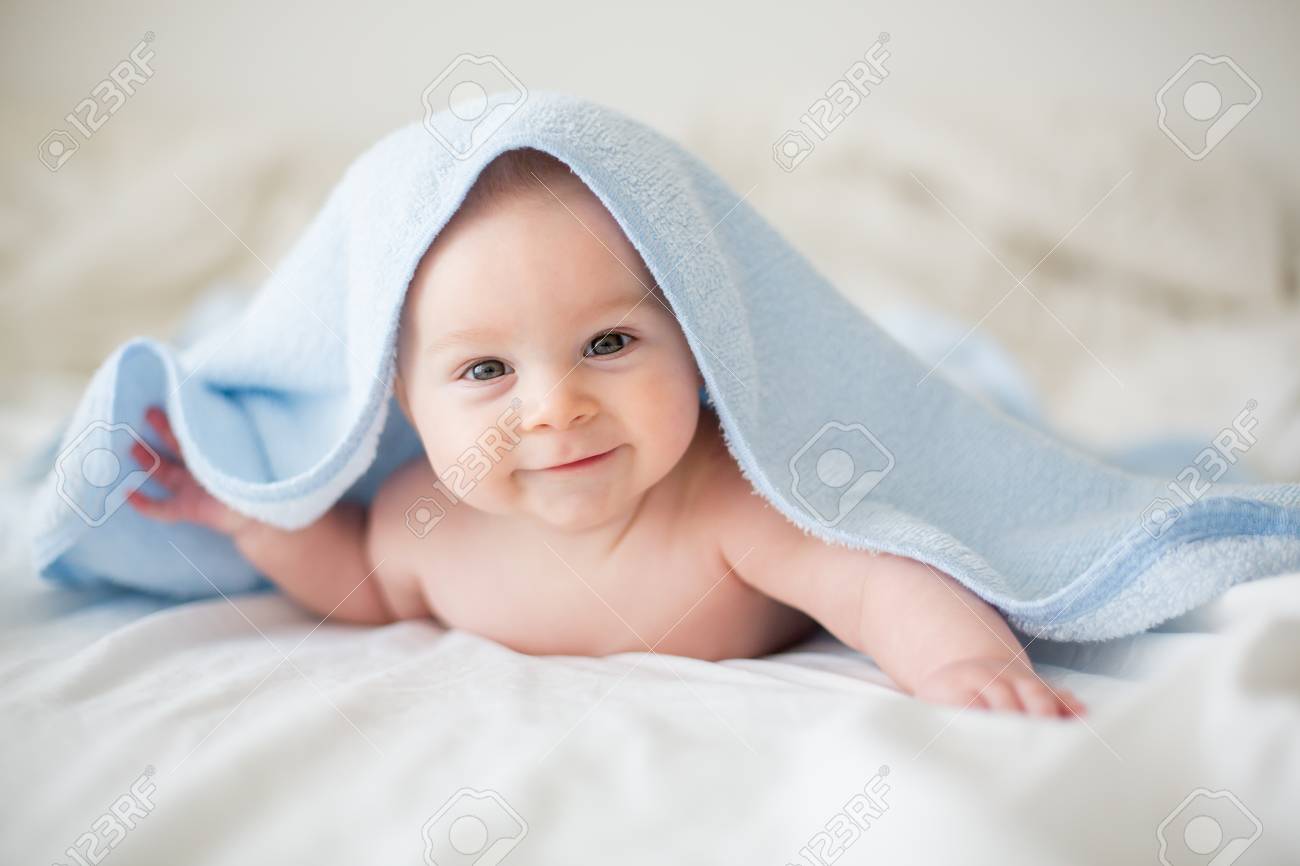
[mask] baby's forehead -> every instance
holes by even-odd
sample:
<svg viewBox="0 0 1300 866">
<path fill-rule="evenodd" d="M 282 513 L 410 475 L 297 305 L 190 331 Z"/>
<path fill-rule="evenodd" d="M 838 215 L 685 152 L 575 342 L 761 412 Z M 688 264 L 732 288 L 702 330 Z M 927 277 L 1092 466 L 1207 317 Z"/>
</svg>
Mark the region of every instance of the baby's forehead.
<svg viewBox="0 0 1300 866">
<path fill-rule="evenodd" d="M 507 305 L 517 304 L 549 320 L 571 312 L 579 314 L 603 305 L 614 307 L 626 299 L 625 309 L 638 303 L 668 309 L 667 303 L 640 256 L 598 196 L 564 163 L 538 150 L 522 149 L 500 154 L 481 173 L 457 211 L 429 245 L 411 286 L 422 296 L 419 307 L 439 310 L 441 331 L 450 316 L 478 319 L 497 311 L 502 319 L 514 312 Z M 554 296 L 550 305 L 534 303 L 544 292 Z"/>
<path fill-rule="evenodd" d="M 645 313 L 660 308 L 663 296 L 656 286 L 648 289 L 633 279 L 596 279 L 570 281 L 554 284 L 544 281 L 517 285 L 494 291 L 493 286 L 455 280 L 437 281 L 426 290 L 437 295 L 433 303 L 420 304 L 432 316 L 436 316 L 439 330 L 457 326 L 455 322 L 511 321 L 525 327 L 532 322 L 573 320 L 576 324 L 595 316 L 640 310 Z M 407 305 L 404 315 L 410 314 L 412 305 Z"/>
</svg>

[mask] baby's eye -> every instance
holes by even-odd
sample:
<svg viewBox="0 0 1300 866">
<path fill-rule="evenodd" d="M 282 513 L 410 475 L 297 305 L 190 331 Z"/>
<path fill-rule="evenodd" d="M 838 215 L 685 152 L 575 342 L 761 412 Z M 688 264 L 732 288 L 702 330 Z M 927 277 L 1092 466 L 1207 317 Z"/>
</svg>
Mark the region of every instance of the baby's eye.
<svg viewBox="0 0 1300 866">
<path fill-rule="evenodd" d="M 474 363 L 461 378 L 467 377 L 475 381 L 490 381 L 513 370 L 505 363 L 495 359 L 490 359 Z"/>
<path fill-rule="evenodd" d="M 595 355 L 608 355 L 617 353 L 627 346 L 633 339 L 630 335 L 620 332 L 608 332 L 591 341 L 584 355 L 589 357 Z M 619 342 L 618 338 L 622 338 L 626 342 Z"/>
</svg>

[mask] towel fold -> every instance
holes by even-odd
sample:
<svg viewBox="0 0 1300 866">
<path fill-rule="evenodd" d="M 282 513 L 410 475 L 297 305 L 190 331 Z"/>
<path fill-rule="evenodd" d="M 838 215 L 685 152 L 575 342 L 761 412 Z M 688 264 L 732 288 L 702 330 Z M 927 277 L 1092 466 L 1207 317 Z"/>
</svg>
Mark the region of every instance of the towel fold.
<svg viewBox="0 0 1300 866">
<path fill-rule="evenodd" d="M 122 504 L 129 491 L 166 495 L 129 454 L 135 437 L 159 447 L 142 419 L 147 405 L 165 405 L 194 477 L 214 495 L 238 511 L 287 529 L 308 525 L 341 498 L 367 502 L 387 474 L 422 451 L 414 432 L 393 405 L 395 335 L 405 292 L 422 254 L 457 209 L 482 168 L 502 151 L 523 147 L 540 149 L 567 163 L 601 199 L 639 251 L 682 324 L 734 458 L 751 484 L 791 521 L 827 542 L 906 555 L 945 571 L 1005 613 L 1013 626 L 1048 639 L 1097 640 L 1138 632 L 1199 605 L 1236 582 L 1300 568 L 1300 485 L 1227 485 L 1218 478 L 1254 440 L 1249 409 L 1171 479 L 1134 475 L 1104 464 L 1015 417 L 1029 412 L 1019 386 L 997 367 L 1008 412 L 955 386 L 856 309 L 712 171 L 675 143 L 614 111 L 565 94 L 533 93 L 523 102 L 492 102 L 506 117 L 485 142 L 436 136 L 417 123 L 386 136 L 355 160 L 237 326 L 180 350 L 151 339 L 134 339 L 114 352 L 96 372 L 69 426 L 33 510 L 35 563 L 43 576 L 74 586 L 108 583 L 187 598 L 267 585 L 226 539 L 198 526 L 152 522 Z"/>
</svg>

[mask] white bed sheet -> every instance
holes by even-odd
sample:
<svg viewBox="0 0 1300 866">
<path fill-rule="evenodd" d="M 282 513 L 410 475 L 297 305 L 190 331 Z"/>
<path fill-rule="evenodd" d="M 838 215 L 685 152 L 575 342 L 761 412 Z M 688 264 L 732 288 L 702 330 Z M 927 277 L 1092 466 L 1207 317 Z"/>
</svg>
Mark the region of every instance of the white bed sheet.
<svg viewBox="0 0 1300 866">
<path fill-rule="evenodd" d="M 1035 644 L 1031 650 L 1046 678 L 1073 688 L 1093 708 L 1086 725 L 930 706 L 896 693 L 870 661 L 825 636 L 772 658 L 715 663 L 635 653 L 603 659 L 526 657 L 475 636 L 413 621 L 380 628 L 323 624 L 274 593 L 169 606 L 142 596 L 82 596 L 46 587 L 31 573 L 17 532 L 23 493 L 10 489 L 0 495 L 6 529 L 0 571 L 0 659 L 1 862 L 77 863 L 66 851 L 91 831 L 115 864 L 423 863 L 425 825 L 460 788 L 497 792 L 528 828 L 506 863 L 807 863 L 799 849 L 828 850 L 813 839 L 883 765 L 886 810 L 841 853 L 839 863 L 1159 863 L 1157 828 L 1195 789 L 1230 790 L 1259 821 L 1260 833 L 1238 863 L 1297 863 L 1300 842 L 1300 573 L 1241 586 L 1199 611 L 1137 638 L 1092 646 Z M 121 840 L 100 818 L 148 768 L 152 808 Z"/>
</svg>

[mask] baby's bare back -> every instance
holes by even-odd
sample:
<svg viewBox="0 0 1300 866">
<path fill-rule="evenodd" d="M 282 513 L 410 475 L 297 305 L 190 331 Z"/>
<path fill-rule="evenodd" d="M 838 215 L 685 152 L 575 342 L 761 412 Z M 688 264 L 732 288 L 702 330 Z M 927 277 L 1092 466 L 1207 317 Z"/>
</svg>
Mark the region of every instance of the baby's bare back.
<svg viewBox="0 0 1300 866">
<path fill-rule="evenodd" d="M 405 512 L 420 496 L 430 496 L 436 477 L 426 461 L 413 462 L 395 473 L 375 502 L 371 521 L 385 521 L 386 530 L 374 533 L 374 556 L 397 566 L 380 570 L 386 596 L 421 603 L 443 625 L 470 631 L 527 654 L 603 655 L 647 650 L 706 659 L 749 657 L 772 653 L 811 631 L 814 622 L 803 613 L 778 602 L 740 580 L 721 553 L 720 533 L 725 531 L 726 497 L 745 495 L 746 484 L 722 483 L 717 473 L 739 473 L 709 415 L 701 417 L 701 431 L 677 468 L 651 490 L 612 549 L 595 551 L 589 543 L 515 519 L 487 514 L 463 503 L 449 507 L 437 525 L 420 539 L 405 527 Z"/>
</svg>

